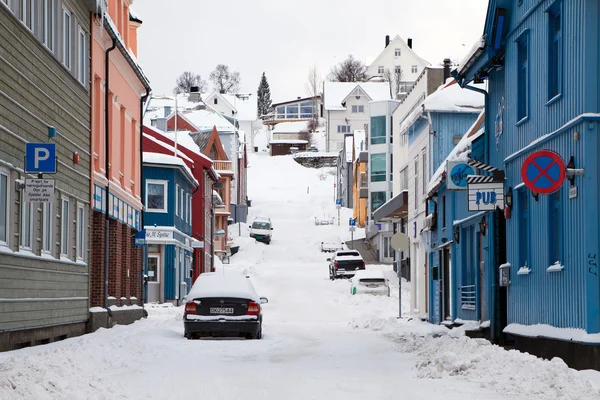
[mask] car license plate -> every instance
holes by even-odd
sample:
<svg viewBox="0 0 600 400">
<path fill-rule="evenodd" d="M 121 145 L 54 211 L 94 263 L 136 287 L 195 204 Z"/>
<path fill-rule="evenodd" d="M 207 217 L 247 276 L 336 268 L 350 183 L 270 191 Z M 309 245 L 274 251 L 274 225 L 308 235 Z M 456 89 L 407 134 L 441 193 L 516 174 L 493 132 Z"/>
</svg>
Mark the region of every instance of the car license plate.
<svg viewBox="0 0 600 400">
<path fill-rule="evenodd" d="M 233 308 L 214 307 L 211 307 L 210 309 L 210 313 L 213 314 L 233 314 L 234 310 Z"/>
<path fill-rule="evenodd" d="M 380 286 L 377 284 L 368 284 L 367 287 L 372 288 L 377 288 Z"/>
<path fill-rule="evenodd" d="M 258 235 L 257 234 L 256 239 L 260 240 L 264 237 Z"/>
</svg>

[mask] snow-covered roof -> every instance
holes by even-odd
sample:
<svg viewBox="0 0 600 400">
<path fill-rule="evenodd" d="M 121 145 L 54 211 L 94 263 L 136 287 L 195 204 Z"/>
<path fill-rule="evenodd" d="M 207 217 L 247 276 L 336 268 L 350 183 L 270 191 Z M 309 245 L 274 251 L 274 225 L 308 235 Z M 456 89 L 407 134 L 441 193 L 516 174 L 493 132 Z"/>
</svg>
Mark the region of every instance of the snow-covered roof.
<svg viewBox="0 0 600 400">
<path fill-rule="evenodd" d="M 236 111 L 235 118 L 241 121 L 253 121 L 257 120 L 257 96 L 253 94 L 222 94 L 223 97 L 233 106 Z"/>
<path fill-rule="evenodd" d="M 202 274 L 197 278 L 189 292 L 185 297 L 184 301 L 190 301 L 196 299 L 222 297 L 248 299 L 260 303 L 260 298 L 257 293 L 250 280 L 243 275 L 235 272 L 223 271 L 225 272 L 215 272 Z"/>
<path fill-rule="evenodd" d="M 172 146 L 146 133 L 143 133 L 143 137 L 161 146 L 175 154 L 175 150 L 174 146 Z M 193 160 L 180 150 L 178 148 L 177 153 L 177 157 L 182 158 L 189 161 L 189 162 L 193 163 Z"/>
<path fill-rule="evenodd" d="M 304 131 L 308 131 L 308 121 L 296 121 L 294 122 L 283 122 L 276 124 L 272 132 L 273 133 L 298 133 Z"/>
<path fill-rule="evenodd" d="M 423 103 L 425 111 L 436 112 L 464 112 L 479 113 L 483 108 L 485 104 L 485 100 L 483 94 L 477 92 L 472 90 L 462 88 L 453 78 L 449 78 L 446 84 L 441 87 L 425 99 Z M 473 84 L 472 86 L 485 90 L 487 85 L 484 83 L 482 84 Z"/>
<path fill-rule="evenodd" d="M 272 140 L 268 143 L 273 144 L 308 144 L 308 141 L 306 140 L 295 140 L 289 139 L 291 140 Z"/>
<path fill-rule="evenodd" d="M 388 82 L 325 82 L 324 87 L 324 104 L 325 110 L 346 110 L 342 103 L 355 88 L 359 87 L 367 94 L 371 101 L 383 100 L 390 99 L 390 87 Z"/>
<path fill-rule="evenodd" d="M 193 110 L 189 111 L 185 111 L 179 114 L 201 131 L 208 130 L 212 130 L 215 126 L 219 132 L 235 132 L 236 128 L 218 112 L 211 110 Z"/>
<path fill-rule="evenodd" d="M 182 146 L 195 153 L 207 160 L 212 161 L 210 158 L 202 153 L 199 147 L 194 140 L 190 135 L 190 131 L 177 131 L 177 142 L 178 146 Z M 176 132 L 172 131 L 166 132 L 159 131 L 159 133 L 172 140 L 175 141 L 175 136 Z"/>
<path fill-rule="evenodd" d="M 189 168 L 181 158 L 175 156 L 149 152 L 143 152 L 143 162 L 150 164 L 156 164 L 178 166 L 182 168 L 187 174 L 190 181 L 194 182 L 196 186 L 200 185 L 193 175 L 192 172 Z"/>
<path fill-rule="evenodd" d="M 440 165 L 430 180 L 427 187 L 427 193 L 429 193 L 435 189 L 443 180 L 446 167 L 448 161 L 468 161 L 470 156 L 471 144 L 474 140 L 481 136 L 484 132 L 484 128 L 482 128 L 485 118 L 485 113 L 482 111 L 475 122 L 463 136 L 457 145 L 453 149 L 443 162 Z"/>
<path fill-rule="evenodd" d="M 470 50 L 463 58 L 459 63 L 457 70 L 459 75 L 465 72 L 466 70 L 474 61 L 475 56 L 484 50 L 486 45 L 484 36 L 482 36 L 476 41 Z"/>
<path fill-rule="evenodd" d="M 170 115 L 165 115 L 165 107 L 169 107 L 171 112 L 174 112 L 175 108 L 175 95 L 166 95 L 152 95 L 148 104 L 144 118 L 144 125 L 150 125 L 152 120 L 158 118 L 165 118 Z M 180 112 L 183 111 L 193 110 L 198 107 L 204 107 L 206 106 L 204 102 L 195 102 L 189 101 L 189 94 L 182 93 L 177 95 L 177 107 Z"/>
<path fill-rule="evenodd" d="M 450 112 L 479 113 L 483 110 L 485 103 L 485 99 L 483 95 L 472 90 L 461 88 L 452 77 L 448 81 L 429 96 L 417 107 L 403 119 L 400 125 L 400 136 L 413 125 L 417 119 L 427 112 Z M 486 83 L 482 84 L 473 84 L 473 86 L 486 90 Z"/>
</svg>

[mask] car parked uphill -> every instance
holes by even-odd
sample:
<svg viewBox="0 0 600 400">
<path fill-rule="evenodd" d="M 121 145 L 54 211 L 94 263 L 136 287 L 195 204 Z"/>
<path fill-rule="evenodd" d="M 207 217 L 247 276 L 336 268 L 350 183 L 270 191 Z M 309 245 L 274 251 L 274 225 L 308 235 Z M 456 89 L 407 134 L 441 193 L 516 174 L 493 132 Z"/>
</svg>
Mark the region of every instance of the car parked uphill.
<svg viewBox="0 0 600 400">
<path fill-rule="evenodd" d="M 364 270 L 366 267 L 364 260 L 358 251 L 354 250 L 341 250 L 336 252 L 335 257 L 326 259 L 329 261 L 329 276 L 331 280 L 337 279 L 341 277 L 349 278 L 354 276 L 357 271 Z"/>
<path fill-rule="evenodd" d="M 258 241 L 268 244 L 271 242 L 273 233 L 273 227 L 272 222 L 270 218 L 262 217 L 257 217 L 249 227 L 250 231 L 249 236 L 256 239 Z"/>
<path fill-rule="evenodd" d="M 389 281 L 385 276 L 382 271 L 374 270 L 362 270 L 357 272 L 351 280 L 351 295 L 362 294 L 368 294 L 386 296 L 390 297 L 390 288 Z"/>
</svg>

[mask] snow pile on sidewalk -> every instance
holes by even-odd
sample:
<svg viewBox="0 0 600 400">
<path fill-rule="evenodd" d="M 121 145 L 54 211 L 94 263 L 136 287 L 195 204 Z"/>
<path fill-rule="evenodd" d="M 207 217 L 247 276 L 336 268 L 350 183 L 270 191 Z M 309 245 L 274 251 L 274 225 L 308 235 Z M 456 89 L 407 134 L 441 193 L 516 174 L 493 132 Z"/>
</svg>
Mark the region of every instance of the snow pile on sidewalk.
<svg viewBox="0 0 600 400">
<path fill-rule="evenodd" d="M 524 395 L 529 398 L 542 399 L 562 399 L 583 400 L 600 399 L 600 389 L 591 383 L 590 379 L 598 380 L 600 372 L 588 372 L 584 373 L 571 369 L 560 359 L 544 360 L 531 355 L 514 350 L 508 351 L 483 339 L 470 339 L 464 335 L 464 328 L 450 329 L 413 319 L 375 318 L 369 320 L 356 320 L 351 324 L 356 328 L 371 329 L 380 332 L 398 344 L 399 351 L 416 355 L 418 360 L 415 366 L 418 378 L 429 379 L 443 379 L 449 377 L 454 377 L 509 396 Z"/>
</svg>

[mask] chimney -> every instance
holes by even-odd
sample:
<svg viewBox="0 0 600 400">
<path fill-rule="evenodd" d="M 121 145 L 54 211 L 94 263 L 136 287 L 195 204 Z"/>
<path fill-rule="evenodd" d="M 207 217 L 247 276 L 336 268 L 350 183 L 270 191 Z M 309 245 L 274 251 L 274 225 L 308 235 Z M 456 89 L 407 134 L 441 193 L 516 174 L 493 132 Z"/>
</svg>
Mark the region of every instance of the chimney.
<svg viewBox="0 0 600 400">
<path fill-rule="evenodd" d="M 452 61 L 448 58 L 447 58 L 443 60 L 443 68 L 444 84 L 450 76 L 451 62 Z"/>
<path fill-rule="evenodd" d="M 166 118 L 170 115 L 171 115 L 173 108 L 172 106 L 164 106 L 164 118 Z"/>
<path fill-rule="evenodd" d="M 199 102 L 203 99 L 201 99 L 201 94 L 198 86 L 191 86 L 190 89 L 190 93 L 188 99 L 191 102 Z"/>
<path fill-rule="evenodd" d="M 302 98 L 299 96 L 298 95 L 297 100 L 300 100 Z"/>
<path fill-rule="evenodd" d="M 407 43 L 408 47 L 412 49 L 412 38 L 408 38 Z"/>
<path fill-rule="evenodd" d="M 389 45 L 390 41 L 390 37 L 391 36 L 387 35 L 385 37 L 385 47 L 386 49 Z"/>
</svg>

